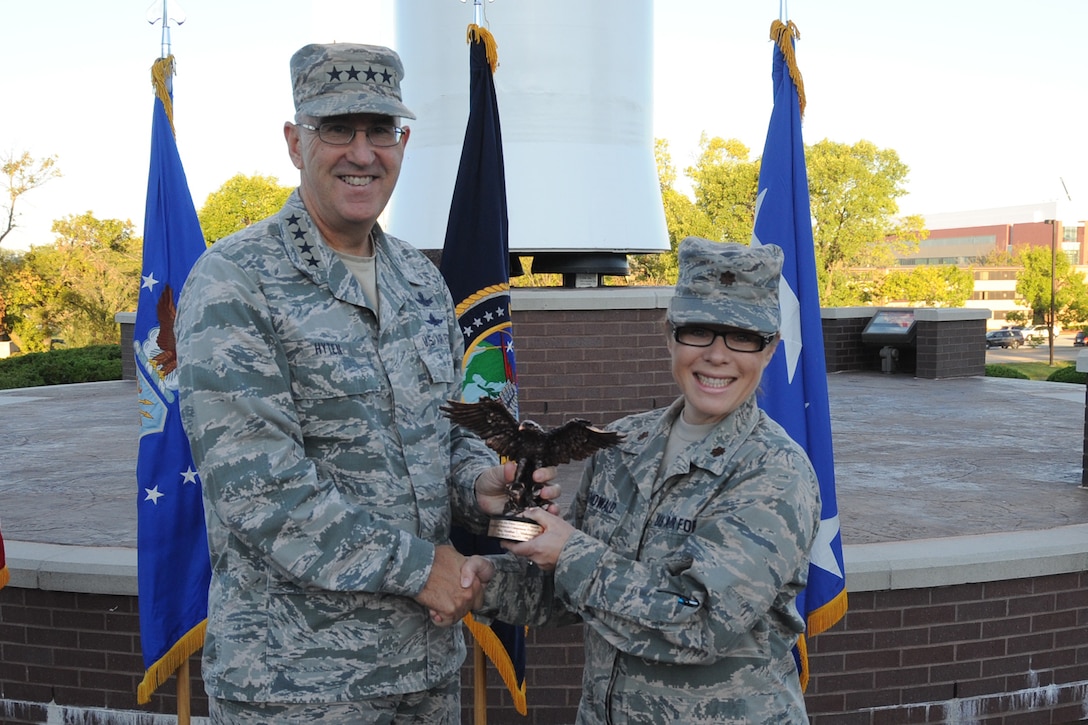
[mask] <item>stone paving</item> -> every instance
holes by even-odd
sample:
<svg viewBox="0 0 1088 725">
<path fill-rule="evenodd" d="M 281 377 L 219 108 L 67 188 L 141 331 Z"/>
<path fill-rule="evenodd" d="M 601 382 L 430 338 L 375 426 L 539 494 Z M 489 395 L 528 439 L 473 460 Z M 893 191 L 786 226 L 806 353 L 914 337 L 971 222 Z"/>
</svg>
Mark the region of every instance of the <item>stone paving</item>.
<svg viewBox="0 0 1088 725">
<path fill-rule="evenodd" d="M 828 376 L 841 528 L 845 545 L 1007 531 L 1035 530 L 1088 522 L 1088 489 L 1081 487 L 1085 418 L 1085 387 L 1077 385 L 979 377 L 928 381 L 903 374 L 836 373 Z M 136 547 L 135 464 L 139 425 L 134 381 L 118 381 L 0 391 L 0 528 L 5 540 L 75 545 Z M 579 468 L 573 464 L 560 471 L 566 498 L 577 484 Z"/>
</svg>

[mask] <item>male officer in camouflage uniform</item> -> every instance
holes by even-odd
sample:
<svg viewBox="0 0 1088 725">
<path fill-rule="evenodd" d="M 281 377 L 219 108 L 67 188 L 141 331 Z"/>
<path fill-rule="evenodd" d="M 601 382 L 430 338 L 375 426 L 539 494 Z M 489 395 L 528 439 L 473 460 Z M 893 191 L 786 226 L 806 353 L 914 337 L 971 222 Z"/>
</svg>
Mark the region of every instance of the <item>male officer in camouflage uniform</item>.
<svg viewBox="0 0 1088 725">
<path fill-rule="evenodd" d="M 180 299 L 176 324 L 183 420 L 202 480 L 212 568 L 203 673 L 213 722 L 459 723 L 459 670 L 466 651 L 458 621 L 481 594 L 479 582 L 461 581 L 462 557 L 448 544 L 452 511 L 467 527 L 479 529 L 487 519 L 477 509 L 477 491 L 492 512 L 500 511 L 513 463 L 502 469 L 481 440 L 448 423 L 438 405 L 460 396 L 463 341 L 449 294 L 437 269 L 418 251 L 384 232 L 376 222 L 394 189 L 409 134 L 399 119 L 414 117 L 401 101 L 402 61 L 388 48 L 347 44 L 305 46 L 290 61 L 296 117 L 283 127 L 287 145 L 302 182 L 280 212 L 213 245 L 194 266 Z"/>
<path fill-rule="evenodd" d="M 818 483 L 805 452 L 756 406 L 755 392 L 778 341 L 781 250 L 771 245 L 755 248 L 688 238 L 679 246 L 679 279 L 668 313 L 672 371 L 683 395 L 668 408 L 630 416 L 609 427 L 624 434 L 623 442 L 591 458 L 567 521 L 535 509 L 524 514 L 546 527 L 535 539 L 505 547 L 538 566 L 506 557 L 494 561 L 497 572 L 477 556 L 465 566 L 489 581 L 481 614 L 512 622 L 563 624 L 581 620 L 586 624 L 583 694 L 577 721 L 580 725 L 647 723 L 792 725 L 808 722 L 792 650 L 805 625 L 793 602 L 804 586 L 820 511 Z"/>
</svg>

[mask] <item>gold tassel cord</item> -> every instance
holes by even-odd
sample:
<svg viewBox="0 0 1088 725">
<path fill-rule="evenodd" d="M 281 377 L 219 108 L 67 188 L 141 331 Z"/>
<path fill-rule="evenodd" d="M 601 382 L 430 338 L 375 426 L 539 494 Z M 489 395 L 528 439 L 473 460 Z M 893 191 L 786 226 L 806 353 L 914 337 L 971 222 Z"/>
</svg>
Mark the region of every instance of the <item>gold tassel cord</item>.
<svg viewBox="0 0 1088 725">
<path fill-rule="evenodd" d="M 173 54 L 156 60 L 152 67 L 152 81 L 156 96 L 162 101 L 171 129 L 172 134 L 177 135 L 173 124 L 172 101 L 168 87 L 168 79 L 175 74 L 175 64 Z"/>
<path fill-rule="evenodd" d="M 770 39 L 776 43 L 783 54 L 788 68 L 790 77 L 797 88 L 801 117 L 803 118 L 806 106 L 806 100 L 802 76 L 797 66 L 793 41 L 801 37 L 797 26 L 791 21 L 785 24 L 778 20 L 774 20 L 771 26 Z"/>
<path fill-rule="evenodd" d="M 466 42 L 471 43 L 483 43 L 485 47 L 485 55 L 490 65 L 493 75 L 498 67 L 497 43 L 493 35 L 487 30 L 475 24 L 470 24 L 467 29 Z"/>
<path fill-rule="evenodd" d="M 524 681 L 518 685 L 515 671 L 503 644 L 491 628 L 476 621 L 470 613 L 465 615 L 462 621 L 476 640 L 481 646 L 488 658 L 494 663 L 499 674 L 511 695 L 516 711 L 523 716 L 527 715 L 526 683 Z"/>
</svg>

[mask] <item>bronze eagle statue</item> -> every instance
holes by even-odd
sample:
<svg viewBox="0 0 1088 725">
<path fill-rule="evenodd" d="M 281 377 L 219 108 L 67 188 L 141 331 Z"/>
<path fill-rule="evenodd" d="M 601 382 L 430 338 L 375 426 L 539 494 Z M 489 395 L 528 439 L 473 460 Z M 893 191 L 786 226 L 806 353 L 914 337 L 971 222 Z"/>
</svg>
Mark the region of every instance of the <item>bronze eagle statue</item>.
<svg viewBox="0 0 1088 725">
<path fill-rule="evenodd" d="M 543 506 L 545 502 L 538 497 L 532 475 L 537 468 L 559 465 L 575 460 L 581 460 L 599 450 L 613 446 L 622 440 L 622 434 L 595 427 L 583 419 L 571 419 L 557 427 L 546 430 L 532 420 L 517 421 L 501 401 L 490 398 L 484 398 L 474 404 L 450 400 L 439 409 L 452 421 L 476 433 L 490 448 L 508 459 L 516 461 L 517 470 L 508 492 L 508 500 L 504 513 L 511 514 L 533 507 Z"/>
</svg>

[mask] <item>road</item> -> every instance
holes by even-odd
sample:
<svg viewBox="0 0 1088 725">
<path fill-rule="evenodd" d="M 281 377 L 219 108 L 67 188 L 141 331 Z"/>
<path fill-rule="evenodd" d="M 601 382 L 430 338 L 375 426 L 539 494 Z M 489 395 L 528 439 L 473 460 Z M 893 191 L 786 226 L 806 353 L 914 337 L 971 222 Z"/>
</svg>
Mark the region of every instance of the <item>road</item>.
<svg viewBox="0 0 1088 725">
<path fill-rule="evenodd" d="M 986 364 L 997 364 L 1013 362 L 1027 362 L 1031 361 L 1044 362 L 1049 362 L 1049 342 L 1033 348 L 1026 346 L 1016 349 L 989 348 L 986 352 Z M 1055 364 L 1062 362 L 1075 363 L 1080 352 L 1088 349 L 1073 346 L 1074 332 L 1063 333 L 1054 340 L 1054 358 Z"/>
</svg>

